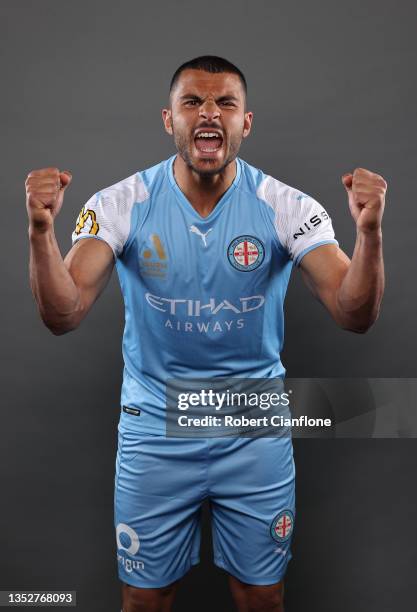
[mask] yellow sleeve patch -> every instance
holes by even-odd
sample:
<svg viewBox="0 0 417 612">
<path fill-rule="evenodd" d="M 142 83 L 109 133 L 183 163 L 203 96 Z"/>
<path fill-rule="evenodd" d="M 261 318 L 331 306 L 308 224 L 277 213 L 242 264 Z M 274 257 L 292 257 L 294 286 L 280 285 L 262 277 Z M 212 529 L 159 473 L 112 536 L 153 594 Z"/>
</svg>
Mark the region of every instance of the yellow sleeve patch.
<svg viewBox="0 0 417 612">
<path fill-rule="evenodd" d="M 96 235 L 99 230 L 99 225 L 96 219 L 96 214 L 94 210 L 88 209 L 84 206 L 81 210 L 78 216 L 76 223 L 75 233 L 80 234 L 82 229 L 87 228 L 90 221 L 90 228 L 88 232 L 90 234 Z"/>
</svg>

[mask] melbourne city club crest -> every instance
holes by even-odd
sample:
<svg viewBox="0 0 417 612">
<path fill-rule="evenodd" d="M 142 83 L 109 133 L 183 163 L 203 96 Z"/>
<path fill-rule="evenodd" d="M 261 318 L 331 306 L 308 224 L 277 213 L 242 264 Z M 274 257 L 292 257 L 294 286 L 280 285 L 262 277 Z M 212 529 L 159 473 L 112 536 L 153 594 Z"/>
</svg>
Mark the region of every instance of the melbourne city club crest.
<svg viewBox="0 0 417 612">
<path fill-rule="evenodd" d="M 245 235 L 235 238 L 229 245 L 227 252 L 228 259 L 231 265 L 238 270 L 243 271 L 251 271 L 259 267 L 263 261 L 265 254 L 264 246 L 260 240 L 250 235 Z"/>
<path fill-rule="evenodd" d="M 290 538 L 293 531 L 294 522 L 294 518 L 293 513 L 289 510 L 283 510 L 275 517 L 271 524 L 270 531 L 272 538 L 276 541 L 280 543 L 287 541 Z"/>
</svg>

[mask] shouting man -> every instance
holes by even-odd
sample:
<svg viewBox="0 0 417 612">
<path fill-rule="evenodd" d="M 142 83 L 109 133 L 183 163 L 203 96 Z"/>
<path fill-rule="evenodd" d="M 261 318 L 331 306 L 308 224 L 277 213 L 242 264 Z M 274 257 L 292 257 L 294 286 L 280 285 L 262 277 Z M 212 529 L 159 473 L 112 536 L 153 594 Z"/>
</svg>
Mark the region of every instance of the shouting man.
<svg viewBox="0 0 417 612">
<path fill-rule="evenodd" d="M 239 612 L 283 611 L 283 578 L 291 556 L 290 547 L 295 517 L 295 473 L 291 437 L 170 437 L 166 435 L 166 380 L 224 377 L 282 379 L 286 373 L 280 359 L 283 342 L 283 303 L 292 267 L 298 267 L 309 288 L 342 329 L 365 333 L 378 317 L 384 286 L 381 225 L 387 184 L 380 175 L 359 167 L 341 177 L 356 227 L 356 243 L 351 261 L 337 244 L 329 215 L 315 199 L 250 165 L 237 156 L 243 139 L 249 137 L 254 113 L 247 110 L 245 77 L 235 65 L 217 56 L 201 56 L 180 66 L 172 77 L 168 107 L 161 112 L 165 131 L 174 138 L 177 154 L 95 193 L 82 208 L 72 236 L 73 246 L 63 261 L 54 233 L 54 222 L 73 176 L 54 167 L 31 171 L 25 182 L 29 220 L 31 286 L 43 320 L 52 333 L 59 335 L 76 329 L 104 289 L 116 264 L 125 304 L 124 365 L 115 484 L 115 522 L 119 576 L 122 583 L 123 612 L 164 612 L 170 610 L 178 581 L 199 558 L 200 510 L 203 499 L 210 499 L 215 564 L 227 572 L 234 601 Z"/>
</svg>

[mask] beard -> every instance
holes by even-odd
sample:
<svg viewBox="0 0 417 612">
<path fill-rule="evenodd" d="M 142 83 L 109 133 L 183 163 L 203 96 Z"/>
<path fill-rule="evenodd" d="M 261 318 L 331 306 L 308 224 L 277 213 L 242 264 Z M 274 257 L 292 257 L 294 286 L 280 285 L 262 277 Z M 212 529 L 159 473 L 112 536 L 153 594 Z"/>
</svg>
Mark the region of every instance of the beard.
<svg viewBox="0 0 417 612">
<path fill-rule="evenodd" d="M 194 144 L 194 140 L 191 136 L 191 140 L 184 132 L 177 131 L 171 119 L 175 145 L 179 154 L 189 168 L 202 177 L 208 177 L 222 173 L 227 166 L 237 157 L 241 144 L 243 138 L 243 134 L 232 136 L 228 140 L 228 146 L 224 160 L 219 164 L 218 160 L 204 159 L 205 163 L 213 167 L 200 168 L 194 163 L 193 158 L 192 148 Z M 224 147 L 224 140 L 222 145 Z"/>
</svg>

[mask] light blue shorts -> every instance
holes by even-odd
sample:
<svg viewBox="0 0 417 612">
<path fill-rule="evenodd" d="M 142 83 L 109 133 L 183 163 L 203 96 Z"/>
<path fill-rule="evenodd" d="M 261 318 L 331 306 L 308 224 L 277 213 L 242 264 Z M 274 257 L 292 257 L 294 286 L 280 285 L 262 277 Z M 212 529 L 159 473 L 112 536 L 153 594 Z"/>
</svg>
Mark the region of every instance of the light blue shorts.
<svg viewBox="0 0 417 612">
<path fill-rule="evenodd" d="M 267 585 L 281 581 L 292 556 L 290 549 L 295 517 L 295 471 L 291 438 L 176 438 L 125 431 L 119 427 L 114 497 L 118 568 L 120 580 L 135 587 L 153 588 L 166 586 L 184 575 L 199 559 L 200 535 L 200 514 L 202 502 L 208 497 L 211 511 L 214 563 L 245 583 L 256 585 Z"/>
</svg>

